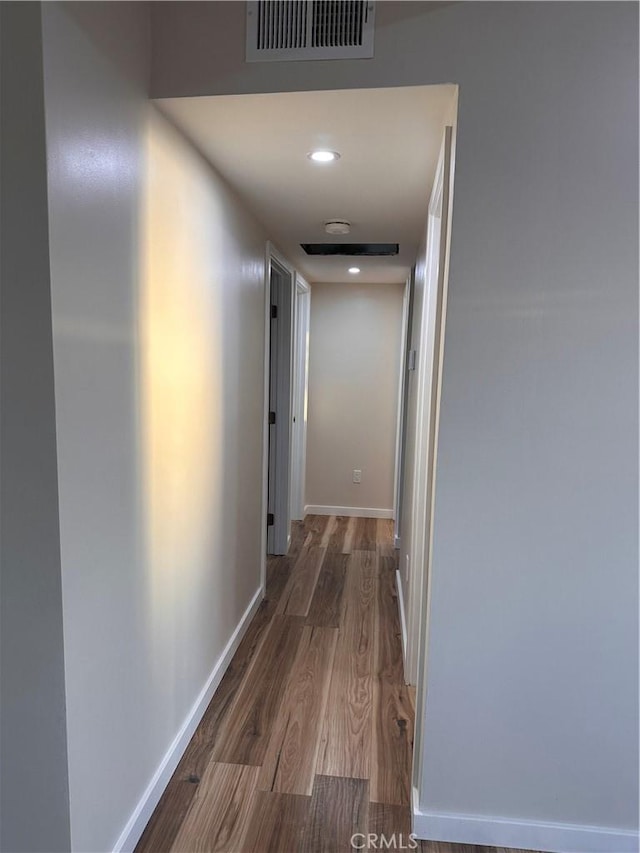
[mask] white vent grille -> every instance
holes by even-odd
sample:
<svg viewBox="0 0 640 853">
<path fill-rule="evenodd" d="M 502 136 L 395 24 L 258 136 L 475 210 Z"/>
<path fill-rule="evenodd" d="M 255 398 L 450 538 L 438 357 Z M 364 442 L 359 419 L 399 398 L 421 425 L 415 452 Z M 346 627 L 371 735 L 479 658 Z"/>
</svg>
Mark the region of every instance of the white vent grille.
<svg viewBox="0 0 640 853">
<path fill-rule="evenodd" d="M 247 34 L 246 57 L 248 62 L 325 59 L 370 58 L 373 54 L 374 16 L 374 3 L 370 0 L 257 0 L 247 3 Z"/>
</svg>

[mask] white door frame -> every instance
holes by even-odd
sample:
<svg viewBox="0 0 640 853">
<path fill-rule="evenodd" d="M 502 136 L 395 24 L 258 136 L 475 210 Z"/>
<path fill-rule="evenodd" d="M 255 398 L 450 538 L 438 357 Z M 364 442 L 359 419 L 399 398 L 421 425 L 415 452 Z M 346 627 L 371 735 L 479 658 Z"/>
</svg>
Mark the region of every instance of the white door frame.
<svg viewBox="0 0 640 853">
<path fill-rule="evenodd" d="M 305 513 L 307 414 L 309 355 L 309 335 L 311 290 L 309 285 L 300 274 L 295 272 L 295 285 L 293 365 L 293 408 L 292 431 L 291 488 L 291 520 L 303 520 Z"/>
<path fill-rule="evenodd" d="M 419 380 L 423 387 L 422 407 L 418 416 L 425 419 L 420 426 L 424 446 L 424 463 L 421 473 L 421 491 L 423 498 L 416 526 L 423 529 L 418 556 L 419 562 L 413 564 L 421 570 L 413 575 L 419 582 L 413 592 L 412 652 L 416 675 L 416 721 L 413 758 L 413 786 L 418 789 L 422 771 L 422 728 L 426 698 L 431 584 L 430 580 L 432 551 L 435 483 L 447 303 L 454 171 L 453 128 L 448 126 L 445 131 L 437 173 L 428 215 L 440 218 L 439 238 L 432 248 L 431 258 L 437 257 L 437 270 L 434 315 L 432 321 L 432 356 Z M 425 299 L 425 306 L 432 300 Z"/>
<path fill-rule="evenodd" d="M 266 245 L 264 291 L 264 369 L 263 422 L 262 549 L 261 571 L 263 591 L 266 587 L 266 553 L 287 553 L 290 536 L 290 475 L 291 439 L 292 342 L 295 270 L 269 241 Z M 276 371 L 277 394 L 280 411 L 275 414 L 278 421 L 275 433 L 275 492 L 274 522 L 273 527 L 267 527 L 267 515 L 269 511 L 269 439 L 272 426 L 269 422 L 269 410 L 271 379 L 270 374 L 270 358 L 272 321 L 271 312 L 271 280 L 274 271 L 282 277 L 283 285 L 281 303 L 278 307 L 278 367 Z"/>
<path fill-rule="evenodd" d="M 409 329 L 411 292 L 413 272 L 405 284 L 403 299 L 400 369 L 398 394 L 396 436 L 394 491 L 394 546 L 396 550 L 400 548 L 402 501 L 402 497 L 404 482 L 404 468 L 406 427 L 406 411 L 408 380 L 407 368 L 410 333 Z"/>
<path fill-rule="evenodd" d="M 417 664 L 420 629 L 420 604 L 422 588 L 429 568 L 425 560 L 425 545 L 427 537 L 427 477 L 429 440 L 432 429 L 432 413 L 429 406 L 435 342 L 435 312 L 438 282 L 438 268 L 437 245 L 440 239 L 441 223 L 438 210 L 442 199 L 442 184 L 441 177 L 436 176 L 429 206 L 425 263 L 425 283 L 420 324 L 420 346 L 417 354 L 416 377 L 416 421 L 413 489 L 412 500 L 412 538 L 409 550 L 411 572 L 409 578 L 407 620 L 406 678 L 412 685 L 417 683 Z"/>
<path fill-rule="evenodd" d="M 446 127 L 429 205 L 426 251 L 426 283 L 422 307 L 420 345 L 417 368 L 417 417 L 414 484 L 412 510 L 413 521 L 410 554 L 411 575 L 409 579 L 408 601 L 407 660 L 407 680 L 414 685 L 419 682 L 419 655 L 428 616 L 425 605 L 430 566 L 431 527 L 435 462 L 437 423 L 439 411 L 439 390 L 445 320 L 446 290 L 445 268 L 450 187 L 444 176 L 450 175 L 452 128 Z"/>
</svg>

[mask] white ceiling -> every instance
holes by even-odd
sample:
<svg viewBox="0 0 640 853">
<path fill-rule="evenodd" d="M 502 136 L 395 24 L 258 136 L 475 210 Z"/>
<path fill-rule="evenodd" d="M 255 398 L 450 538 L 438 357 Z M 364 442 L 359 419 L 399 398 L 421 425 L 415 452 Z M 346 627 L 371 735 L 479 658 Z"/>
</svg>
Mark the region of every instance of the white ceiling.
<svg viewBox="0 0 640 853">
<path fill-rule="evenodd" d="M 350 280 L 347 268 L 354 264 L 362 268 L 358 280 L 373 283 L 404 282 L 414 262 L 426 221 L 428 202 L 446 118 L 451 107 L 455 86 L 446 85 L 396 88 L 164 99 L 158 103 L 237 191 L 264 226 L 275 243 L 309 281 L 338 282 Z M 389 258 L 315 258 L 305 255 L 300 242 L 399 242 L 400 254 Z M 353 225 L 350 236 L 336 239 L 324 233 L 324 223 L 331 219 L 346 219 Z M 341 159 L 331 164 L 314 164 L 306 156 L 315 147 L 340 151 Z"/>
</svg>

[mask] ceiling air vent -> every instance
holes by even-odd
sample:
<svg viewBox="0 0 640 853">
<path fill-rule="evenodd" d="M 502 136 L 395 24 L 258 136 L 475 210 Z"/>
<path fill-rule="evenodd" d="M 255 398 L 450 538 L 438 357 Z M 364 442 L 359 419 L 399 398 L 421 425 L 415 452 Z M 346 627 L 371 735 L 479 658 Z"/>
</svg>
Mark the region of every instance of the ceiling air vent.
<svg viewBox="0 0 640 853">
<path fill-rule="evenodd" d="M 246 58 L 247 62 L 367 58 L 373 57 L 374 17 L 374 2 L 370 0 L 256 0 L 247 4 L 247 29 Z"/>
<path fill-rule="evenodd" d="M 302 243 L 301 246 L 307 255 L 322 256 L 369 256 L 373 257 L 388 256 L 394 256 L 398 254 L 399 250 L 399 244 L 395 243 L 360 243 L 356 244 L 350 243 Z"/>
</svg>

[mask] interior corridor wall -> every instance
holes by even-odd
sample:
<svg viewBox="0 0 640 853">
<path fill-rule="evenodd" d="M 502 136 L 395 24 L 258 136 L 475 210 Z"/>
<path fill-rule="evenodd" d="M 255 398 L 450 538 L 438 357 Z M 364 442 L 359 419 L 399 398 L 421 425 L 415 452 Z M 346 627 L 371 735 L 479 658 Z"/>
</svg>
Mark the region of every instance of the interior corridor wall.
<svg viewBox="0 0 640 853">
<path fill-rule="evenodd" d="M 0 3 L 0 342 L 0 850 L 15 853 L 39 851 L 66 853 L 70 843 L 58 492 L 51 308 L 41 15 L 39 3 Z"/>
<path fill-rule="evenodd" d="M 632 836 L 615 835 L 638 827 L 638 790 L 638 5 L 624 2 L 451 3 L 377 2 L 374 58 L 365 61 L 245 63 L 244 4 L 167 2 L 154 5 L 153 93 L 159 97 L 454 83 L 460 85 L 453 225 L 436 484 L 427 697 L 418 806 L 432 833 L 472 815 L 487 844 L 503 818 L 516 820 L 515 847 L 540 829 L 602 826 L 613 834 L 593 836 L 596 850 L 638 847 Z"/>
<path fill-rule="evenodd" d="M 394 493 L 395 453 L 404 284 L 349 283 L 312 284 L 309 347 L 309 411 L 308 415 L 306 504 L 313 507 L 348 508 L 354 510 L 380 510 L 392 517 Z M 362 483 L 353 484 L 353 469 L 362 470 Z"/>
<path fill-rule="evenodd" d="M 206 162 L 147 101 L 149 38 L 148 4 L 128 3 L 43 4 L 52 296 L 69 777 L 72 850 L 87 852 L 112 850 L 251 602 L 260 594 L 264 297 L 265 234 Z"/>
</svg>

